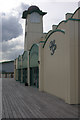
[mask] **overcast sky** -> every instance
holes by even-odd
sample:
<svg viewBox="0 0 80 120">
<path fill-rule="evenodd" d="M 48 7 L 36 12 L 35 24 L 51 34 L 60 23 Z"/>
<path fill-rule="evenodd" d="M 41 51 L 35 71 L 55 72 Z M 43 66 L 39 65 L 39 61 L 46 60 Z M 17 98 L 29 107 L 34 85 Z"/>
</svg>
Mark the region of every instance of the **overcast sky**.
<svg viewBox="0 0 80 120">
<path fill-rule="evenodd" d="M 1 30 L 0 37 L 0 57 L 0 61 L 11 60 L 12 60 L 19 56 L 18 55 L 23 53 L 24 49 L 24 36 L 25 30 L 24 26 L 25 24 L 25 20 L 20 17 L 22 17 L 22 13 L 23 11 L 28 9 L 29 6 L 34 5 L 38 6 L 42 11 L 47 12 L 43 19 L 43 28 L 44 32 L 48 32 L 52 27 L 53 24 L 59 24 L 59 22 L 65 19 L 65 14 L 71 12 L 69 13 L 74 13 L 75 11 L 79 6 L 79 0 L 65 0 L 65 2 L 61 0 L 62 1 L 58 0 L 5 0 L 5 4 L 4 1 L 0 1 L 0 14 L 2 19 L 0 21 L 0 32 Z M 1 33 L 2 35 L 2 40 L 1 37 Z M 1 46 L 2 44 L 2 48 Z"/>
</svg>

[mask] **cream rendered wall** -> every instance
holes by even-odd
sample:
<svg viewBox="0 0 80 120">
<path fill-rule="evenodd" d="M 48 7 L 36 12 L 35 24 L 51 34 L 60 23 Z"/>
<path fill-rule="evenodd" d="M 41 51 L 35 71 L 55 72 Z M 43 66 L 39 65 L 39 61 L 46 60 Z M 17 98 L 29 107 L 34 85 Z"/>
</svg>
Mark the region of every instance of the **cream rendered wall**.
<svg viewBox="0 0 80 120">
<path fill-rule="evenodd" d="M 79 90 L 78 92 L 79 86 L 78 88 L 79 80 L 79 76 L 78 78 L 79 72 L 79 52 L 80 54 L 79 48 L 79 44 L 78 31 L 78 23 L 80 22 L 76 21 L 75 21 L 74 25 L 75 23 L 75 73 L 76 87 L 76 104 L 80 103 L 78 93 L 79 95 Z"/>
<path fill-rule="evenodd" d="M 60 32 L 55 32 L 57 33 L 52 34 L 49 38 L 44 48 L 44 91 L 45 91 L 59 97 L 63 99 L 65 99 L 65 95 L 66 91 L 65 86 L 65 73 L 66 75 L 65 66 L 65 38 L 64 40 L 65 36 L 64 33 Z M 55 55 L 51 55 L 51 52 L 49 48 L 50 41 L 51 41 L 54 40 L 56 41 L 57 48 L 54 54 Z"/>
<path fill-rule="evenodd" d="M 70 24 L 68 22 L 64 22 L 64 21 L 60 23 L 57 29 L 60 29 L 65 31 L 65 37 L 63 38 L 65 42 L 65 94 L 64 98 L 65 102 L 70 103 L 70 36 L 69 38 L 70 34 L 69 35 Z M 66 14 L 66 19 L 69 18 L 68 14 Z"/>
<path fill-rule="evenodd" d="M 71 104 L 79 104 L 80 102 L 80 98 L 79 100 L 80 96 L 79 91 L 80 87 L 78 86 L 80 86 L 79 79 L 79 67 L 80 69 L 79 62 L 79 51 L 80 53 L 79 46 L 79 37 L 78 32 L 79 34 L 79 28 L 78 30 L 79 26 L 79 22 L 77 21 L 69 21 L 67 24 L 68 30 L 67 28 L 69 35 L 70 33 L 69 37 L 70 35 L 69 39 L 70 37 L 70 66 L 71 64 L 70 69 L 71 67 L 70 72 L 71 70 L 70 75 L 70 98 L 69 96 L 70 100 L 68 99 Z M 72 18 L 75 19 L 80 19 L 79 12 L 80 14 L 80 9 L 78 9 L 75 13 Z M 71 26 L 73 27 L 70 27 Z"/>
<path fill-rule="evenodd" d="M 27 34 L 25 39 L 26 43 L 25 41 L 25 46 L 24 50 L 29 50 L 34 43 L 39 43 L 40 38 L 43 36 L 43 20 L 41 14 L 40 17 L 40 22 L 38 23 L 31 23 L 30 20 L 30 13 L 27 17 L 27 21 L 26 30 Z"/>
<path fill-rule="evenodd" d="M 79 18 L 80 8 L 79 11 L 78 9 L 72 18 L 80 19 Z"/>
<path fill-rule="evenodd" d="M 16 69 L 18 69 L 18 58 L 16 58 Z"/>
<path fill-rule="evenodd" d="M 78 102 L 80 105 L 80 22 L 79 20 L 78 27 Z"/>
<path fill-rule="evenodd" d="M 61 29 L 61 30 L 65 31 L 65 22 L 63 20 L 60 24 L 59 22 L 59 27 L 58 25 L 57 29 Z"/>
<path fill-rule="evenodd" d="M 66 56 L 66 63 L 68 63 L 67 67 L 66 65 L 67 70 L 66 68 L 67 73 L 68 73 L 66 77 L 68 77 L 68 79 L 66 79 L 66 80 L 67 84 L 66 82 L 67 88 L 67 95 L 66 102 L 67 102 L 71 104 L 77 104 L 77 100 L 78 96 L 77 97 L 77 92 L 78 86 L 77 88 L 78 82 L 78 39 L 76 33 L 78 31 L 75 31 L 75 25 L 76 27 L 75 22 L 76 21 L 71 21 L 71 20 L 67 22 L 66 25 L 66 35 L 65 33 L 66 41 L 66 54 L 67 52 Z M 67 49 L 67 45 L 68 47 L 68 52 Z M 67 62 L 68 59 L 69 62 Z"/>
<path fill-rule="evenodd" d="M 67 13 L 66 16 L 66 20 L 72 17 L 73 14 L 71 13 Z"/>
<path fill-rule="evenodd" d="M 68 30 L 67 28 L 70 38 L 69 36 L 70 40 L 70 66 L 71 64 L 70 69 L 71 67 L 70 72 L 70 103 L 73 104 L 80 104 L 80 91 L 79 93 L 80 89 L 80 86 L 79 88 L 80 84 L 79 80 L 80 76 L 79 78 L 80 74 L 80 69 L 79 71 L 80 67 L 79 64 L 80 64 L 79 60 L 80 62 L 79 58 L 80 54 L 79 56 L 80 51 L 79 42 L 80 41 L 79 34 L 79 30 L 80 26 L 79 28 L 80 21 L 74 20 L 72 21 L 68 21 L 67 24 Z M 77 11 L 76 12 L 73 17 L 75 19 L 80 19 L 79 15 L 80 9 Z"/>
<path fill-rule="evenodd" d="M 55 30 L 57 27 L 57 25 L 52 25 L 52 30 Z"/>
<path fill-rule="evenodd" d="M 75 26 L 75 68 L 76 68 L 75 72 L 76 86 L 76 96 L 79 96 L 77 97 L 76 98 L 76 103 L 79 103 L 80 103 L 80 91 L 79 93 L 80 89 L 79 85 L 80 87 L 80 81 L 79 83 L 80 79 L 80 61 L 79 63 L 80 59 L 79 60 L 80 53 L 79 55 L 80 51 L 80 48 L 79 50 L 80 46 L 79 41 L 80 41 L 80 37 L 78 36 L 80 36 L 79 31 L 80 33 L 79 27 L 80 29 L 79 23 L 80 25 L 80 21 L 76 21 L 74 22 Z M 72 18 L 75 19 L 80 19 L 80 8 L 78 8 Z M 78 101 L 79 102 L 77 102 L 77 101 Z"/>
<path fill-rule="evenodd" d="M 43 45 L 43 43 L 40 43 L 39 46 L 39 62 L 40 60 L 39 69 L 39 89 L 40 91 L 44 91 L 44 48 L 42 47 Z"/>
<path fill-rule="evenodd" d="M 25 29 L 24 42 L 24 51 L 28 50 L 27 49 L 27 42 L 26 44 L 27 38 L 27 23 L 26 25 L 27 20 L 25 20 Z"/>
<path fill-rule="evenodd" d="M 80 70 L 78 58 L 79 56 L 79 45 L 78 28 L 78 21 L 70 20 L 66 22 L 63 22 L 59 25 L 57 29 L 60 29 L 65 31 L 65 34 L 64 34 L 60 32 L 56 32 L 51 35 L 48 40 L 44 48 L 44 91 L 48 92 L 58 97 L 62 98 L 66 102 L 70 104 L 76 104 L 80 103 L 79 90 L 79 81 L 78 77 L 80 76 L 79 74 L 79 70 Z M 51 56 L 49 46 L 50 41 L 51 41 L 54 40 L 56 41 L 57 48 L 54 54 L 54 55 Z"/>
</svg>

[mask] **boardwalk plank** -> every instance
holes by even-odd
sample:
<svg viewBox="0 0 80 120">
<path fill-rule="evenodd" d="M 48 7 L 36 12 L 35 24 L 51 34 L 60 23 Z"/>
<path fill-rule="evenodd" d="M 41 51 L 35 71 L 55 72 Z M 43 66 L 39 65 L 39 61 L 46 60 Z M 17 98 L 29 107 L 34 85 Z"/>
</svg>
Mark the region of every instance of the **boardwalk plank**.
<svg viewBox="0 0 80 120">
<path fill-rule="evenodd" d="M 29 86 L 25 86 L 25 85 L 18 82 L 13 79 L 5 79 L 4 77 L 2 85 L 3 90 L 2 88 L 2 106 L 3 104 L 2 111 L 3 112 L 2 114 L 3 118 L 19 118 L 17 119 L 22 118 L 78 118 L 78 108 L 79 106 L 66 104 L 64 101 L 60 99 L 55 96 L 49 94 L 45 92 L 38 92 L 40 91 L 36 88 L 34 88 Z"/>
</svg>

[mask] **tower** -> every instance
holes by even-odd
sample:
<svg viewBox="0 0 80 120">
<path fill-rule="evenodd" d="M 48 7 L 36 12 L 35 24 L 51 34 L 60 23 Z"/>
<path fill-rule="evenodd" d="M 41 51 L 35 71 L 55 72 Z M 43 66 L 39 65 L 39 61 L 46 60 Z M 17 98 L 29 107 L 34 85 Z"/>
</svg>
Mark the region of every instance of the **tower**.
<svg viewBox="0 0 80 120">
<path fill-rule="evenodd" d="M 24 47 L 24 51 L 25 51 L 29 50 L 34 43 L 38 43 L 40 38 L 42 37 L 43 33 L 43 17 L 46 13 L 47 12 L 43 12 L 36 6 L 30 6 L 27 11 L 26 9 L 23 13 L 22 18 L 25 19 L 26 19 L 25 26 L 25 36 Z"/>
</svg>

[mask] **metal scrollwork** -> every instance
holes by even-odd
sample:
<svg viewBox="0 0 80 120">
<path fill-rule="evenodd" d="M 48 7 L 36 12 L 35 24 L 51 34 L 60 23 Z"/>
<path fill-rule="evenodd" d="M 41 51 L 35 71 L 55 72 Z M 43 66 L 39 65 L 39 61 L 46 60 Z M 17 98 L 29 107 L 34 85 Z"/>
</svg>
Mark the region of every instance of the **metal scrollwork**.
<svg viewBox="0 0 80 120">
<path fill-rule="evenodd" d="M 49 46 L 51 53 L 51 55 L 53 55 L 57 47 L 56 42 L 55 44 L 55 40 L 54 40 L 50 42 Z"/>
</svg>

